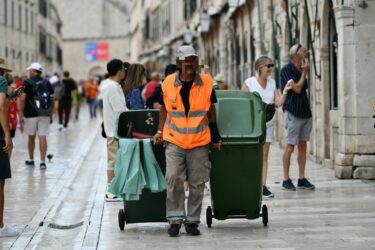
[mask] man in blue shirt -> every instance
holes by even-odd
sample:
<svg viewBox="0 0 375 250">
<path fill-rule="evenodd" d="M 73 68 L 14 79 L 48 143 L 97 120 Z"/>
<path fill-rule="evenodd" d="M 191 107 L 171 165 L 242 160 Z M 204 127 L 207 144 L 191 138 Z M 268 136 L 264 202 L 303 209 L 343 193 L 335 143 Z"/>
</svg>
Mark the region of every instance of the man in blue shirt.
<svg viewBox="0 0 375 250">
<path fill-rule="evenodd" d="M 281 80 L 281 92 L 288 82 L 292 81 L 293 85 L 292 90 L 294 91 L 289 91 L 285 102 L 283 106 L 284 116 L 285 137 L 287 145 L 286 145 L 283 157 L 283 173 L 284 177 L 282 187 L 285 190 L 295 191 L 296 189 L 289 175 L 290 163 L 291 156 L 294 150 L 296 144 L 298 148 L 298 154 L 299 176 L 297 187 L 303 189 L 315 189 L 315 186 L 308 181 L 305 177 L 305 172 L 307 145 L 307 141 L 309 141 L 312 128 L 312 115 L 309 100 L 307 96 L 307 80 L 306 78 L 310 68 L 308 57 L 309 54 L 307 49 L 300 44 L 296 44 L 290 48 L 289 53 L 291 61 L 282 68 L 280 72 Z"/>
</svg>

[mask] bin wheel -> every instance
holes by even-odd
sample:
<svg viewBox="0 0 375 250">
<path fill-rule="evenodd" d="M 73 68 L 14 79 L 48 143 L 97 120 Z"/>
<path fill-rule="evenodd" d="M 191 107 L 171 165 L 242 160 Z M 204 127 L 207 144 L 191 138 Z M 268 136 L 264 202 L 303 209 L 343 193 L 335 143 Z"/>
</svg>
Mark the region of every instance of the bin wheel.
<svg viewBox="0 0 375 250">
<path fill-rule="evenodd" d="M 119 226 L 121 231 L 123 231 L 125 227 L 125 214 L 124 209 L 120 209 L 118 215 L 118 220 Z"/>
<path fill-rule="evenodd" d="M 209 205 L 209 207 L 207 207 L 206 212 L 206 221 L 208 228 L 211 228 L 212 222 L 212 217 L 213 217 L 212 213 L 212 209 Z"/>
<path fill-rule="evenodd" d="M 268 209 L 266 205 L 263 205 L 262 208 L 262 219 L 264 226 L 267 226 L 268 224 Z"/>
</svg>

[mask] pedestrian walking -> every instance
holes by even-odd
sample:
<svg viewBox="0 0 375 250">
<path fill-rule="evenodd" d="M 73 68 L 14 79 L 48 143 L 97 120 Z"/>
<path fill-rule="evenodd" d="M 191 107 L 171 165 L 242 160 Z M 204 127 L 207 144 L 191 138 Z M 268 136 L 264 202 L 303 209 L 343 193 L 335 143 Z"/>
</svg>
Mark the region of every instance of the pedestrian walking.
<svg viewBox="0 0 375 250">
<path fill-rule="evenodd" d="M 11 178 L 10 156 L 13 146 L 8 124 L 7 111 L 7 104 L 6 97 L 8 93 L 8 85 L 7 81 L 4 76 L 4 73 L 13 71 L 7 67 L 6 67 L 4 59 L 0 58 L 0 237 L 13 237 L 18 235 L 19 233 L 15 230 L 9 226 L 4 224 L 4 211 L 5 195 L 4 190 L 5 184 L 5 180 Z"/>
<path fill-rule="evenodd" d="M 60 76 L 57 72 L 50 77 L 47 75 L 46 74 L 44 78 L 48 79 L 51 85 L 54 90 L 54 96 L 55 94 L 54 103 L 54 107 L 53 114 L 57 114 L 58 117 L 59 104 L 61 100 L 61 97 L 63 93 L 62 90 L 63 92 Z M 60 93 L 61 90 L 61 95 Z"/>
<path fill-rule="evenodd" d="M 297 144 L 298 152 L 299 177 L 297 187 L 303 189 L 315 189 L 315 186 L 308 181 L 305 176 L 307 145 L 307 141 L 309 141 L 312 128 L 312 113 L 310 107 L 310 103 L 307 94 L 307 89 L 308 87 L 306 78 L 309 72 L 310 66 L 308 59 L 309 51 L 300 44 L 295 44 L 290 48 L 289 53 L 291 61 L 282 68 L 280 72 L 281 80 L 281 88 L 282 92 L 291 81 L 291 91 L 289 93 L 283 106 L 284 116 L 285 137 L 286 145 L 283 157 L 283 175 L 284 179 L 282 185 L 282 189 L 294 191 L 297 190 L 289 176 L 290 162 L 291 156 Z"/>
<path fill-rule="evenodd" d="M 167 220 L 171 223 L 167 233 L 172 237 L 178 236 L 182 222 L 188 235 L 201 235 L 198 227 L 200 220 L 200 216 L 205 184 L 209 179 L 211 164 L 208 158 L 210 141 L 214 143 L 214 147 L 220 150 L 222 144 L 216 121 L 216 112 L 214 104 L 217 100 L 213 87 L 213 80 L 209 75 L 198 73 L 198 56 L 192 46 L 183 46 L 178 49 L 176 64 L 179 71 L 167 77 L 162 84 L 162 92 L 159 128 L 154 137 L 154 143 L 166 142 L 166 177 L 168 185 L 166 206 Z M 185 193 L 183 183 L 187 178 L 189 182 L 189 194 L 186 214 L 185 207 Z"/>
<path fill-rule="evenodd" d="M 65 87 L 62 82 L 59 78 L 56 78 L 56 82 L 53 84 L 50 85 L 53 87 L 55 100 L 55 106 L 54 110 L 57 111 L 59 123 L 59 130 L 60 132 L 63 128 L 63 117 L 64 113 L 63 97 L 65 94 Z"/>
<path fill-rule="evenodd" d="M 85 93 L 87 102 L 89 106 L 90 117 L 91 119 L 96 118 L 96 111 L 97 101 L 96 99 L 98 94 L 99 88 L 98 90 L 98 85 L 94 80 L 93 78 L 90 78 L 88 82 L 85 85 Z"/>
<path fill-rule="evenodd" d="M 162 91 L 161 88 L 161 84 L 159 84 L 155 89 L 151 96 L 147 99 L 146 104 L 147 108 L 152 109 L 160 109 L 161 106 L 160 106 L 159 102 Z M 170 64 L 166 66 L 164 74 L 164 79 L 169 75 L 175 73 L 177 69 L 175 64 Z"/>
<path fill-rule="evenodd" d="M 75 120 L 78 121 L 79 117 L 80 110 L 81 104 L 85 98 L 85 93 L 84 86 L 85 82 L 82 80 L 81 79 L 77 85 L 77 90 L 72 92 L 76 92 L 75 93 L 73 96 L 72 104 L 74 108 L 73 108 Z"/>
<path fill-rule="evenodd" d="M 151 97 L 157 87 L 160 86 L 161 82 L 160 83 L 161 77 L 160 73 L 156 72 L 153 72 L 151 75 L 151 81 L 149 81 L 146 85 L 143 90 L 142 96 L 145 101 L 146 104 L 148 100 Z"/>
<path fill-rule="evenodd" d="M 21 132 L 25 131 L 28 136 L 28 147 L 29 159 L 25 161 L 25 165 L 34 166 L 35 164 L 34 160 L 35 140 L 37 135 L 38 135 L 40 151 L 40 169 L 46 169 L 46 163 L 45 161 L 47 149 L 47 137 L 49 133 L 50 121 L 50 117 L 52 113 L 54 100 L 53 99 L 54 90 L 48 80 L 42 77 L 43 68 L 40 63 L 34 62 L 27 69 L 29 76 L 23 83 L 24 92 L 20 98 L 19 119 Z"/>
<path fill-rule="evenodd" d="M 214 79 L 214 87 L 216 83 L 217 85 L 217 89 L 220 90 L 228 90 L 228 85 L 225 83 L 223 75 L 219 73 L 219 74 L 216 75 Z"/>
<path fill-rule="evenodd" d="M 121 84 L 126 75 L 127 68 L 121 60 L 117 59 L 114 59 L 107 63 L 107 70 L 110 77 L 101 84 L 105 84 L 102 89 L 103 99 L 103 114 L 104 128 L 107 138 L 107 191 L 105 197 L 107 201 L 117 200 L 121 201 L 120 197 L 115 197 L 112 193 L 108 192 L 108 188 L 114 176 L 115 157 L 119 147 L 118 140 L 114 137 L 117 124 L 117 118 L 119 114 L 127 110 L 126 105 L 125 96 Z"/>
<path fill-rule="evenodd" d="M 106 86 L 107 80 L 109 76 L 107 72 L 101 80 L 100 79 L 99 86 L 99 92 L 97 98 L 97 104 L 101 117 L 103 117 L 103 90 Z"/>
<path fill-rule="evenodd" d="M 5 77 L 8 83 L 8 97 L 10 97 L 8 103 L 8 120 L 10 132 L 11 137 L 14 138 L 15 136 L 17 125 L 17 90 L 17 84 L 14 77 L 9 73 L 5 73 Z"/>
<path fill-rule="evenodd" d="M 146 84 L 146 71 L 144 66 L 140 64 L 131 64 L 127 72 L 127 76 L 125 80 L 124 87 L 124 91 L 126 99 L 126 105 L 129 110 L 137 110 L 144 109 L 145 107 L 143 99 L 141 93 L 141 87 Z"/>
<path fill-rule="evenodd" d="M 263 186 L 262 193 L 264 197 L 274 198 L 274 194 L 270 191 L 266 185 L 267 180 L 268 166 L 268 159 L 270 146 L 273 141 L 273 132 L 274 128 L 276 107 L 280 107 L 284 104 L 289 89 L 291 89 L 291 84 L 287 84 L 284 89 L 282 96 L 279 91 L 276 87 L 276 83 L 274 79 L 271 78 L 272 71 L 274 66 L 272 59 L 266 56 L 260 56 L 255 62 L 255 66 L 256 76 L 251 77 L 245 80 L 245 84 L 243 85 L 242 90 L 246 92 L 257 92 L 261 96 L 263 103 L 265 107 L 266 115 L 266 140 L 263 146 Z"/>
<path fill-rule="evenodd" d="M 60 83 L 60 76 L 56 71 L 50 78 L 47 74 L 45 78 L 48 79 L 53 88 L 55 87 L 55 83 L 56 85 L 59 81 Z"/>
<path fill-rule="evenodd" d="M 60 129 L 65 128 L 67 128 L 69 123 L 71 110 L 72 106 L 72 92 L 77 89 L 77 87 L 75 82 L 71 77 L 70 79 L 70 75 L 69 71 L 64 71 L 63 76 L 62 84 L 64 89 L 64 93 L 63 93 L 59 107 L 59 119 Z M 64 122 L 63 119 L 63 113 L 64 115 Z"/>
</svg>

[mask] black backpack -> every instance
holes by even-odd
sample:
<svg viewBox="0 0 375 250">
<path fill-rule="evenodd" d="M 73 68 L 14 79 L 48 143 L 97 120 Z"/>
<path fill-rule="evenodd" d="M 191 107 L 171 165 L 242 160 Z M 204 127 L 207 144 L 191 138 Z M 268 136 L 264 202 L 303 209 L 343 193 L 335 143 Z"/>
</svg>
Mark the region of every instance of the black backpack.
<svg viewBox="0 0 375 250">
<path fill-rule="evenodd" d="M 46 79 L 42 79 L 38 81 L 35 81 L 29 78 L 25 81 L 31 84 L 33 88 L 33 92 L 34 100 L 31 104 L 33 108 L 37 111 L 39 116 L 48 116 L 53 112 L 54 104 L 53 97 L 51 94 L 49 81 Z M 38 108 L 37 101 L 39 102 L 39 106 Z"/>
</svg>

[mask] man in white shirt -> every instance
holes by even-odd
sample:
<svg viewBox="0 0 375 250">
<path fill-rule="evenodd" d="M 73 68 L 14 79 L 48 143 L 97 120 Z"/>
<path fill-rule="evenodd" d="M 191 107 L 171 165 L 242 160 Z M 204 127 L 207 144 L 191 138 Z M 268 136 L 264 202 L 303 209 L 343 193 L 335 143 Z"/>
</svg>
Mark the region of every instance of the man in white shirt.
<svg viewBox="0 0 375 250">
<path fill-rule="evenodd" d="M 126 68 L 121 60 L 117 59 L 114 59 L 107 63 L 107 70 L 110 77 L 103 82 L 104 86 L 102 91 L 103 95 L 103 113 L 104 129 L 106 133 L 107 137 L 107 153 L 108 157 L 107 180 L 108 184 L 113 180 L 114 174 L 115 159 L 116 153 L 119 147 L 118 142 L 114 136 L 117 125 L 117 116 L 122 112 L 127 110 L 126 106 L 125 97 L 123 90 L 120 84 L 125 77 L 126 72 L 127 68 Z M 107 191 L 106 194 L 106 201 L 116 200 L 116 197 Z"/>
</svg>

